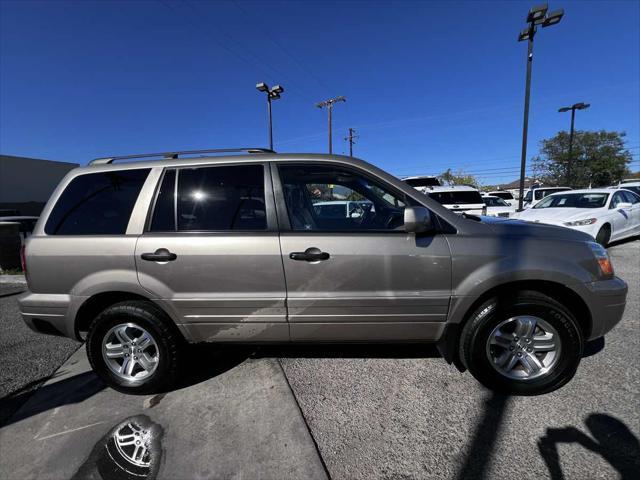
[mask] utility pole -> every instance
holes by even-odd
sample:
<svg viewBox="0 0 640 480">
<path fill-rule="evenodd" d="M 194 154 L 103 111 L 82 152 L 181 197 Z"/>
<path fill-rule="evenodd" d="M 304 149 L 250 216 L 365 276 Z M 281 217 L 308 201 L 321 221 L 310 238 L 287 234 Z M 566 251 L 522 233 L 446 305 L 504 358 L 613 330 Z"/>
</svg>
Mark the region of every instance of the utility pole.
<svg viewBox="0 0 640 480">
<path fill-rule="evenodd" d="M 316 107 L 321 109 L 326 107 L 328 111 L 328 132 L 329 150 L 329 154 L 332 154 L 332 112 L 334 104 L 338 102 L 346 102 L 346 98 L 342 96 L 339 96 L 334 98 L 324 101 L 317 103 Z"/>
<path fill-rule="evenodd" d="M 564 13 L 562 9 L 547 13 L 548 8 L 547 3 L 533 8 L 529 11 L 526 21 L 529 25 L 518 35 L 518 41 L 528 41 L 526 79 L 524 112 L 522 142 L 521 157 L 521 166 L 519 190 L 519 204 L 518 211 L 523 210 L 524 185 L 525 179 L 527 142 L 531 79 L 533 56 L 533 45 L 534 37 L 537 31 L 537 26 L 539 25 L 545 28 L 559 23 Z"/>
<path fill-rule="evenodd" d="M 583 102 L 579 102 L 569 107 L 563 107 L 558 110 L 561 114 L 570 110 L 571 112 L 571 124 L 570 128 L 569 149 L 569 154 L 567 163 L 566 176 L 565 182 L 568 187 L 571 180 L 571 170 L 573 158 L 572 151 L 572 147 L 574 135 L 574 130 L 575 114 L 576 110 L 582 110 L 587 108 L 591 105 Z"/>
<path fill-rule="evenodd" d="M 353 135 L 357 132 L 352 128 L 348 128 L 349 133 L 348 137 L 344 137 L 349 143 L 349 154 L 352 158 L 353 156 L 353 146 L 355 143 L 355 138 L 358 138 L 358 135 Z"/>
</svg>

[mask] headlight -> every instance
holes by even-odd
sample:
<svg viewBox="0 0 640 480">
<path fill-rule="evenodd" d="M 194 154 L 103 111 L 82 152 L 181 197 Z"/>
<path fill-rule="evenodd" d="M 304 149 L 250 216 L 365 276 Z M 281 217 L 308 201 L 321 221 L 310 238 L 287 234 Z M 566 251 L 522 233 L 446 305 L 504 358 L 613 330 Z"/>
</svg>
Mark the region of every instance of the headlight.
<svg viewBox="0 0 640 480">
<path fill-rule="evenodd" d="M 599 265 L 601 272 L 606 276 L 614 276 L 614 271 L 607 250 L 601 245 L 597 243 L 593 242 L 588 243 Z"/>
<path fill-rule="evenodd" d="M 589 225 L 593 224 L 597 222 L 597 218 L 588 218 L 590 219 L 576 220 L 578 221 L 565 222 L 564 225 L 567 226 L 582 226 Z"/>
</svg>

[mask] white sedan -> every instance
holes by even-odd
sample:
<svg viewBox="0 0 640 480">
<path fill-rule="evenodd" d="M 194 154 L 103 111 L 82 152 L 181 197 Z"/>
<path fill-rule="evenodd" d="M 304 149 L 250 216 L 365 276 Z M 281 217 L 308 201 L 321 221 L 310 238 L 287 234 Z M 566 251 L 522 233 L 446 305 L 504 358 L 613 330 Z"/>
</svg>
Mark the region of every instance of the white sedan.
<svg viewBox="0 0 640 480">
<path fill-rule="evenodd" d="M 516 207 L 511 205 L 505 200 L 501 198 L 496 196 L 487 195 L 482 197 L 483 202 L 486 206 L 486 216 L 509 217 L 513 215 L 516 211 Z"/>
<path fill-rule="evenodd" d="M 528 221 L 563 226 L 585 232 L 592 236 L 599 243 L 605 246 L 610 242 L 640 234 L 640 196 L 628 190 L 596 189 L 586 189 L 554 193 L 546 197 L 532 208 L 517 213 L 512 217 Z"/>
</svg>

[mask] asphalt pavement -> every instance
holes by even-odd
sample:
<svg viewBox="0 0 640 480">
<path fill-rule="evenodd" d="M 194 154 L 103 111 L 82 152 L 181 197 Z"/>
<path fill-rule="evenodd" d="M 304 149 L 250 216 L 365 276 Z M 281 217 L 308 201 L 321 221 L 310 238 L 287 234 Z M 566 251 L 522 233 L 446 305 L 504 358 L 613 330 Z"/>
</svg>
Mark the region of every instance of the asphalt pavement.
<svg viewBox="0 0 640 480">
<path fill-rule="evenodd" d="M 417 347 L 364 348 L 359 357 L 347 348 L 331 351 L 323 359 L 321 351 L 317 356 L 282 358 L 282 364 L 332 478 L 337 479 L 441 479 L 494 478 L 506 479 L 575 478 L 640 478 L 640 242 L 636 240 L 609 247 L 616 273 L 629 284 L 628 304 L 623 320 L 607 337 L 603 350 L 584 359 L 574 379 L 558 391 L 539 397 L 512 397 L 495 394 L 485 389 L 468 373 L 461 373 L 426 350 L 422 359 Z"/>
<path fill-rule="evenodd" d="M 640 239 L 609 247 L 617 274 L 628 282 L 630 290 L 624 319 L 606 338 L 605 346 L 591 345 L 574 379 L 560 390 L 540 397 L 509 397 L 488 392 L 467 373 L 462 374 L 439 358 L 434 348 L 426 346 L 271 347 L 223 350 L 209 347 L 192 351 L 193 374 L 185 377 L 179 389 L 156 396 L 126 396 L 106 388 L 89 369 L 83 348 L 72 355 L 34 395 L 25 394 L 53 372 L 78 345 L 75 341 L 33 334 L 18 319 L 14 296 L 0 297 L 0 350 L 2 394 L 14 391 L 13 401 L 24 404 L 0 429 L 0 478 L 122 478 L 108 443 L 133 424 L 153 433 L 152 454 L 146 478 L 327 478 L 340 479 L 593 478 L 637 478 L 640 471 Z"/>
<path fill-rule="evenodd" d="M 21 319 L 18 311 L 17 298 L 20 293 L 25 290 L 26 285 L 18 283 L 0 283 L 0 427 L 22 405 L 35 389 L 45 382 L 81 344 L 67 338 L 50 336 L 38 334 L 30 330 Z"/>
</svg>

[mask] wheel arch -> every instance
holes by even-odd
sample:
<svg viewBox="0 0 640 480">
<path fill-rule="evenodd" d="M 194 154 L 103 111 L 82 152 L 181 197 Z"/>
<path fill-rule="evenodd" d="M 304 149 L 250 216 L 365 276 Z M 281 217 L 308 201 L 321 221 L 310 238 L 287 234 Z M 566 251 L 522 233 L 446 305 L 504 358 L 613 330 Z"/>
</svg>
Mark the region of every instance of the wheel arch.
<svg viewBox="0 0 640 480">
<path fill-rule="evenodd" d="M 480 295 L 465 311 L 461 321 L 456 323 L 448 323 L 441 339 L 438 343 L 438 349 L 446 361 L 453 364 L 461 371 L 467 370 L 459 357 L 460 336 L 465 325 L 469 320 L 471 316 L 481 305 L 492 297 L 505 296 L 515 291 L 528 290 L 539 292 L 552 298 L 568 308 L 574 316 L 585 338 L 589 338 L 593 327 L 591 313 L 586 303 L 575 291 L 563 284 L 545 280 L 521 280 L 495 286 Z"/>
<path fill-rule="evenodd" d="M 137 293 L 125 291 L 105 291 L 107 292 L 96 293 L 85 300 L 79 308 L 75 317 L 75 324 L 74 329 L 75 335 L 78 340 L 84 340 L 84 335 L 88 330 L 91 323 L 96 317 L 101 312 L 112 305 L 126 301 L 144 301 L 152 304 L 164 314 L 166 318 L 176 329 L 184 339 L 184 333 L 173 320 L 169 312 L 156 302 L 151 299 Z"/>
</svg>

